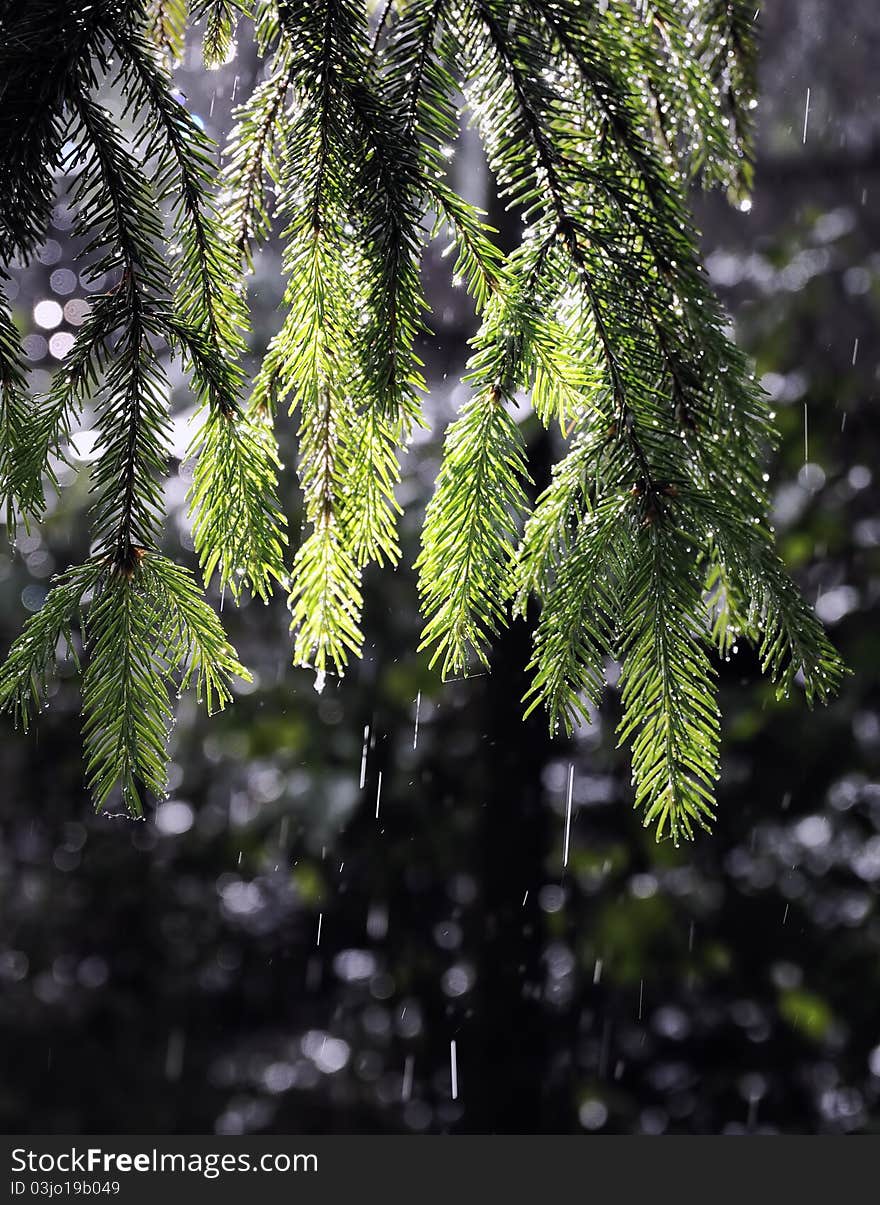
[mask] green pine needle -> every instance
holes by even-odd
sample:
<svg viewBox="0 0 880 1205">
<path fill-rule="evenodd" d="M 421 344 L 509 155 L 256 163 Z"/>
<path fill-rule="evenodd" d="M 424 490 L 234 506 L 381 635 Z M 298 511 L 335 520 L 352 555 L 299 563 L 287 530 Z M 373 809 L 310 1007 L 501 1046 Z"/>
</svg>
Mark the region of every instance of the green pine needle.
<svg viewBox="0 0 880 1205">
<path fill-rule="evenodd" d="M 631 746 L 635 801 L 658 836 L 686 839 L 712 821 L 718 762 L 717 658 L 749 639 L 781 694 L 801 683 L 809 702 L 830 698 L 846 670 L 785 571 L 774 546 L 762 460 L 775 437 L 767 404 L 708 284 L 687 199 L 690 182 L 722 187 L 739 203 L 751 187 L 757 44 L 755 6 L 742 0 L 585 4 L 577 0 L 397 0 L 377 12 L 359 0 L 136 0 L 128 5 L 30 0 L 2 19 L 0 95 L 8 138 L 0 181 L 0 261 L 28 260 L 45 236 L 59 175 L 68 174 L 89 274 L 108 280 L 45 396 L 29 397 L 18 333 L 7 306 L 0 306 L 0 489 L 8 527 L 40 520 L 82 411 L 94 412 L 98 438 L 91 473 L 90 559 L 61 576 L 13 645 L 0 675 L 0 703 L 26 725 L 42 703 L 56 648 L 82 658 L 87 776 L 98 808 L 118 798 L 134 814 L 163 789 L 174 691 L 193 684 L 211 711 L 229 702 L 231 678 L 245 673 L 193 578 L 161 555 L 170 423 L 166 353 L 181 357 L 199 412 L 189 510 L 203 579 L 268 600 L 278 582 L 287 589 L 295 663 L 340 674 L 363 647 L 361 576 L 368 564 L 398 564 L 401 465 L 427 390 L 415 345 L 429 331 L 420 265 L 430 238 L 446 237 L 453 281 L 467 288 L 480 320 L 465 378 L 470 396 L 448 429 L 417 562 L 425 624 L 422 643 L 446 677 L 489 662 L 491 642 L 513 613 L 535 620 L 526 711 L 543 706 L 554 731 L 588 721 L 601 700 L 608 661 L 621 662 L 621 739 Z M 206 65 L 228 60 L 241 18 L 251 18 L 264 73 L 238 106 L 217 187 L 216 150 L 172 89 L 171 66 L 183 55 L 188 19 L 199 24 Z M 461 95 L 502 198 L 522 225 L 520 246 L 503 255 L 482 213 L 455 192 L 448 169 L 459 136 Z M 281 236 L 286 287 L 278 328 L 245 400 L 246 275 L 260 246 L 274 232 Z M 288 565 L 276 427 L 294 415 L 304 534 Z M 531 502 L 523 424 L 530 407 L 559 448 L 549 485 Z M 100 88 L 116 93 L 123 116 L 96 100 Z"/>
</svg>

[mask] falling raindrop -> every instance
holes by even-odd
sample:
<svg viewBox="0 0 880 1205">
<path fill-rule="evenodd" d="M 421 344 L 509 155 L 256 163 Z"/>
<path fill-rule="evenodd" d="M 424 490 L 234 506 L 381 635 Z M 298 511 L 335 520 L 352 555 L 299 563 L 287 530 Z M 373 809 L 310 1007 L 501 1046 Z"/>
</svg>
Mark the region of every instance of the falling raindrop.
<svg viewBox="0 0 880 1205">
<path fill-rule="evenodd" d="M 370 724 L 364 726 L 364 736 L 363 743 L 359 785 L 360 789 L 364 788 L 366 777 L 366 770 L 370 736 Z"/>
<path fill-rule="evenodd" d="M 806 97 L 803 130 L 803 136 L 802 141 L 805 146 L 807 139 L 807 134 L 810 109 L 811 89 L 808 87 L 806 91 Z"/>
<path fill-rule="evenodd" d="M 410 1100 L 412 1092 L 413 1075 L 414 1067 L 414 1055 L 408 1055 L 405 1060 L 401 1092 L 401 1101 L 405 1103 Z"/>
<path fill-rule="evenodd" d="M 806 400 L 803 405 L 804 419 L 804 464 L 808 463 L 809 459 L 808 450 L 808 414 Z"/>
<path fill-rule="evenodd" d="M 567 867 L 569 852 L 571 816 L 573 785 L 574 765 L 570 764 L 569 768 L 567 794 L 563 860 L 563 868 Z"/>
</svg>

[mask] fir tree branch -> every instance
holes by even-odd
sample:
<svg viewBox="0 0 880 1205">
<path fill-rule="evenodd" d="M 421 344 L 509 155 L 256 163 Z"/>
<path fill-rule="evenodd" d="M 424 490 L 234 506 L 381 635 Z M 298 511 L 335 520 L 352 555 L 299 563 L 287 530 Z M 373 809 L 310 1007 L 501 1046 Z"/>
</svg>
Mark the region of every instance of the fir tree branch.
<svg viewBox="0 0 880 1205">
<path fill-rule="evenodd" d="M 271 221 L 266 194 L 266 178 L 279 186 L 281 175 L 277 143 L 284 137 L 286 123 L 282 118 L 283 108 L 290 89 L 290 66 L 283 48 L 278 54 L 271 74 L 235 112 L 235 122 L 225 156 L 225 181 L 231 194 L 230 223 L 234 245 L 240 258 L 250 264 L 252 243 L 265 241 L 271 229 Z"/>
<path fill-rule="evenodd" d="M 542 582 L 542 607 L 534 637 L 534 656 L 528 668 L 534 673 L 525 701 L 527 715 L 540 705 L 545 706 L 552 732 L 562 725 L 569 734 L 578 722 L 591 720 L 589 706 L 599 705 L 604 687 L 606 661 L 614 655 L 621 605 L 621 587 L 626 575 L 632 541 L 631 508 L 625 495 L 616 495 L 602 501 L 578 519 L 563 536 L 564 543 L 554 545 L 554 569 L 551 580 Z M 540 540 L 536 511 L 525 534 L 521 563 L 527 564 Z M 535 559 L 545 573 L 548 563 L 547 548 Z"/>
<path fill-rule="evenodd" d="M 147 11 L 147 35 L 159 50 L 174 63 L 180 62 L 183 56 L 187 13 L 187 0 L 149 0 Z"/>
<path fill-rule="evenodd" d="M 230 229 L 207 192 L 213 172 L 212 147 L 180 103 L 170 94 L 168 82 L 141 38 L 116 32 L 113 39 L 123 58 L 128 94 L 140 100 L 160 143 L 158 172 L 163 181 L 162 194 L 175 194 L 175 230 L 183 249 L 174 319 L 168 321 L 169 333 L 191 364 L 193 379 L 203 403 L 211 409 L 192 448 L 197 460 L 190 500 L 194 513 L 194 539 L 207 581 L 217 569 L 222 583 L 237 600 L 244 585 L 267 598 L 270 580 L 283 578 L 284 521 L 276 496 L 278 454 L 270 427 L 240 413 L 238 397 L 242 376 L 240 363 L 245 346 L 241 332 L 247 321 L 241 294 L 238 263 Z"/>
<path fill-rule="evenodd" d="M 728 122 L 729 140 L 733 153 L 726 161 L 711 144 L 700 148 L 697 163 L 709 181 L 726 184 L 733 199 L 742 200 L 751 190 L 753 174 L 754 113 L 757 103 L 757 42 L 755 28 L 761 6 L 748 0 L 704 0 L 700 17 L 703 28 L 698 50 L 712 84 L 722 94 Z"/>
<path fill-rule="evenodd" d="M 187 572 L 159 556 L 148 554 L 142 559 L 137 576 L 106 574 L 89 613 L 88 665 L 83 682 L 84 730 L 88 779 L 97 810 L 103 810 L 117 786 L 129 814 L 142 815 L 142 788 L 160 797 L 164 792 L 167 768 L 166 742 L 172 719 L 169 691 L 177 677 L 181 687 L 193 680 L 210 713 L 230 701 L 229 681 L 232 675 L 248 677 L 227 640 L 215 613 L 204 602 Z"/>
<path fill-rule="evenodd" d="M 19 337 L 4 299 L 0 294 L 0 504 L 5 509 L 7 531 L 13 536 L 20 516 L 26 521 L 41 514 L 45 504 L 42 485 L 42 457 L 34 470 L 30 454 L 33 441 L 34 407 L 28 395 Z"/>
<path fill-rule="evenodd" d="M 235 413 L 242 374 L 239 362 L 245 348 L 241 332 L 247 321 L 240 290 L 238 261 L 230 244 L 230 232 L 208 190 L 214 174 L 213 146 L 181 103 L 170 92 L 170 81 L 143 38 L 136 32 L 111 27 L 110 36 L 122 59 L 120 77 L 130 104 L 140 103 L 144 118 L 155 128 L 157 143 L 158 200 L 174 197 L 174 228 L 183 250 L 178 270 L 177 317 L 203 334 L 219 367 L 213 378 L 223 386 L 213 388 L 208 400 L 228 417 Z"/>
<path fill-rule="evenodd" d="M 49 665 L 57 659 L 59 643 L 63 643 L 76 660 L 77 654 L 72 632 L 74 621 L 80 614 L 85 597 L 94 587 L 104 568 L 99 563 L 92 561 L 53 578 L 47 597 L 41 608 L 28 618 L 22 631 L 11 647 L 0 671 L 0 710 L 12 710 L 16 723 L 28 730 L 33 712 L 39 712 L 43 706 Z"/>
<path fill-rule="evenodd" d="M 432 648 L 431 666 L 439 661 L 444 675 L 466 672 L 473 656 L 482 665 L 488 664 L 486 645 L 505 622 L 506 606 L 501 588 L 511 559 L 517 532 L 516 519 L 525 510 L 526 500 L 521 481 L 526 475 L 524 445 L 517 424 L 506 408 L 507 397 L 495 382 L 478 393 L 447 432 L 437 490 L 427 509 L 422 549 L 416 565 L 420 570 L 420 590 L 427 619 L 420 648 Z"/>
<path fill-rule="evenodd" d="M 376 22 L 370 46 L 368 63 L 372 64 L 375 59 L 379 45 L 388 23 L 394 6 L 395 0 L 386 0 Z"/>
<path fill-rule="evenodd" d="M 192 7 L 192 16 L 194 21 L 206 20 L 203 42 L 203 59 L 206 67 L 213 69 L 220 67 L 226 60 L 230 50 L 236 25 L 240 17 L 249 14 L 252 6 L 249 0 L 194 0 Z"/>
<path fill-rule="evenodd" d="M 82 208 L 80 222 L 98 228 L 92 245 L 109 247 L 99 267 L 104 271 L 118 265 L 123 274 L 117 286 L 120 295 L 122 331 L 106 365 L 99 397 L 100 454 L 93 475 L 95 494 L 93 522 L 97 545 L 122 575 L 134 573 L 141 549 L 155 546 L 163 507 L 159 482 L 166 469 L 168 420 L 165 381 L 149 338 L 158 332 L 150 312 L 150 292 L 160 290 L 161 264 L 156 249 L 162 230 L 146 182 L 129 159 L 107 114 L 83 92 L 77 97 L 76 114 L 86 139 L 86 152 L 103 182 L 100 190 L 88 184 L 91 174 L 87 166 L 77 192 Z M 106 345 L 113 332 L 112 326 L 82 330 L 78 339 L 91 338 Z"/>
<path fill-rule="evenodd" d="M 429 182 L 429 195 L 437 210 L 437 221 L 434 232 L 435 237 L 441 225 L 445 225 L 452 239 L 451 248 L 456 247 L 458 254 L 454 267 L 454 277 L 463 281 L 479 312 L 483 311 L 490 297 L 508 284 L 504 255 L 490 239 L 495 230 L 482 222 L 480 212 L 439 181 Z"/>
<path fill-rule="evenodd" d="M 692 838 L 695 826 L 705 828 L 713 817 L 714 785 L 718 772 L 719 714 L 715 698 L 714 673 L 702 645 L 702 635 L 693 616 L 699 614 L 699 595 L 690 573 L 693 551 L 686 535 L 663 524 L 653 524 L 640 537 L 634 566 L 624 587 L 628 603 L 624 614 L 623 663 L 621 682 L 623 716 L 618 733 L 621 742 L 631 740 L 636 804 L 644 806 L 644 825 L 656 824 L 657 837 Z"/>
<path fill-rule="evenodd" d="M 711 816 L 719 730 L 710 646 L 726 655 L 736 639 L 749 638 L 782 693 L 801 680 L 809 701 L 829 697 L 845 671 L 817 621 L 788 578 L 774 548 L 761 458 L 772 435 L 770 412 L 703 273 L 685 189 L 695 174 L 740 198 L 750 181 L 755 69 L 754 13 L 743 0 L 587 5 L 565 0 L 413 0 L 380 8 L 372 27 L 360 0 L 195 0 L 209 64 L 225 61 L 240 14 L 251 15 L 269 76 L 238 110 L 221 197 L 213 197 L 213 149 L 176 97 L 152 43 L 173 59 L 183 46 L 184 0 L 60 4 L 30 0 L 0 23 L 0 99 L 9 118 L 0 131 L 0 253 L 28 256 L 44 233 L 72 113 L 70 169 L 90 273 L 109 277 L 45 397 L 30 402 L 13 322 L 0 310 L 0 481 L 9 518 L 36 516 L 81 406 L 94 402 L 100 439 L 93 478 L 95 557 L 57 582 L 0 671 L 0 702 L 27 718 L 39 701 L 50 658 L 90 597 L 84 693 L 89 774 L 99 807 L 120 787 L 127 808 L 140 810 L 144 790 L 161 791 L 172 687 L 194 681 L 211 707 L 228 701 L 230 676 L 243 671 L 189 576 L 157 555 L 167 454 L 167 387 L 157 353 L 163 339 L 186 361 L 203 410 L 192 488 L 195 542 L 206 579 L 216 572 L 237 598 L 245 585 L 264 597 L 285 574 L 274 421 L 281 400 L 297 411 L 307 536 L 295 556 L 289 593 L 295 661 L 339 672 L 362 645 L 360 572 L 369 561 L 397 561 L 399 453 L 418 419 L 423 380 L 413 344 L 425 328 L 419 270 L 428 213 L 451 234 L 454 266 L 482 317 L 467 372 L 472 396 L 450 428 L 417 564 L 429 646 L 445 675 L 482 661 L 513 600 L 518 615 L 539 599 L 527 708 L 545 704 L 553 729 L 588 719 L 600 696 L 606 659 L 623 658 L 621 739 L 631 741 L 636 798 L 658 833 L 687 838 Z M 239 406 L 246 321 L 240 266 L 271 229 L 270 183 L 283 225 L 286 315 L 267 352 L 246 411 Z M 503 197 L 523 220 L 523 244 L 504 259 L 479 215 L 449 185 L 446 167 L 458 133 L 458 86 L 463 87 Z M 550 483 L 528 513 L 524 439 L 510 409 L 526 394 L 542 423 L 558 423 L 565 446 Z M 123 92 L 131 141 L 91 96 L 108 81 Z M 168 202 L 179 250 L 169 297 L 161 207 Z"/>
</svg>

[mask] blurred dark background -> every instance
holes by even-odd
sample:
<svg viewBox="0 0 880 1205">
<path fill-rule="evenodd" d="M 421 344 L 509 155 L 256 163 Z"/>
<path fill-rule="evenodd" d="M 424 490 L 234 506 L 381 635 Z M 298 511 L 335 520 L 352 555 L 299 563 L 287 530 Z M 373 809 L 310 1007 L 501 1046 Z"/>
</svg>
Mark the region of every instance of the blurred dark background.
<svg viewBox="0 0 880 1205">
<path fill-rule="evenodd" d="M 366 658 L 317 695 L 311 674 L 291 669 L 284 603 L 225 608 L 224 619 L 254 678 L 228 712 L 207 722 L 185 695 L 173 735 L 170 797 L 143 822 L 93 815 L 81 781 L 78 680 L 64 664 L 33 734 L 0 729 L 0 1129 L 35 1132 L 496 1132 L 567 1133 L 874 1132 L 880 1130 L 880 625 L 880 429 L 876 420 L 880 289 L 880 26 L 875 0 L 821 0 L 774 0 L 765 7 L 758 177 L 751 211 L 731 211 L 722 197 L 695 198 L 710 271 L 775 403 L 783 445 L 769 468 L 782 552 L 855 672 L 832 707 L 810 713 L 800 698 L 778 703 L 746 648 L 723 667 L 724 757 L 716 831 L 687 846 L 657 845 L 632 810 L 626 754 L 614 748 L 616 698 L 575 741 L 549 740 L 544 719 L 520 720 L 528 635 L 517 625 L 496 646 L 492 674 L 442 686 L 415 652 L 419 627 L 412 565 L 422 508 L 446 420 L 463 395 L 457 380 L 473 318 L 436 251 L 426 261 L 436 335 L 423 348 L 433 382 L 432 429 L 407 458 L 406 560 L 398 571 L 367 574 Z M 37 388 L 67 348 L 86 309 L 62 194 L 49 243 L 11 286 Z M 0 550 L 0 642 L 4 649 L 44 596 L 50 574 L 85 552 L 83 479 L 66 491 L 43 528 Z M 197 68 L 197 44 L 179 77 L 191 108 L 222 138 L 233 93 L 252 86 L 256 62 L 244 39 L 234 62 L 208 77 Z M 277 248 L 263 254 L 251 284 L 257 353 L 275 328 L 281 284 Z M 169 483 L 169 548 L 191 557 L 182 510 L 187 468 Z M 454 168 L 476 198 L 487 191 L 473 140 L 464 141 Z M 573 767 L 571 851 L 562 867 L 568 768 Z M 191 398 L 173 377 L 181 453 Z M 533 457 L 539 473 L 551 452 L 534 430 Z M 451 1043 L 455 1043 L 459 1097 L 452 1099 Z M 89 459 L 89 415 L 76 449 Z"/>
</svg>

